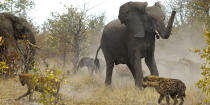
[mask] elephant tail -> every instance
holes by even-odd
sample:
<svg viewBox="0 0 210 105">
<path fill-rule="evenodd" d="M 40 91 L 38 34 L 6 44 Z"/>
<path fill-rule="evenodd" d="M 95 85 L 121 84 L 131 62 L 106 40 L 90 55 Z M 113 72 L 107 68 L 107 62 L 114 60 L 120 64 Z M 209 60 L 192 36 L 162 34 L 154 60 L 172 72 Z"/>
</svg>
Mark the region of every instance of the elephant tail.
<svg viewBox="0 0 210 105">
<path fill-rule="evenodd" d="M 99 70 L 100 66 L 100 63 L 98 58 L 97 58 L 99 50 L 101 49 L 101 46 L 99 46 L 99 48 L 97 50 L 94 62 L 95 65 L 97 70 Z"/>
</svg>

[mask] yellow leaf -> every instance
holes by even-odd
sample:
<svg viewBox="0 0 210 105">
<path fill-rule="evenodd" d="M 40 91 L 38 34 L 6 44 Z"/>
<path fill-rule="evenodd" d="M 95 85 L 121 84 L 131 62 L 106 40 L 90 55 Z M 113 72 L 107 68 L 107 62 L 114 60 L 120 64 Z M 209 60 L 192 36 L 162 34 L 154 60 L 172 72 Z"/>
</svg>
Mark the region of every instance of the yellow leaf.
<svg viewBox="0 0 210 105">
<path fill-rule="evenodd" d="M 64 84 L 67 84 L 67 80 L 64 80 Z"/>
<path fill-rule="evenodd" d="M 200 51 L 201 50 L 196 48 L 194 51 L 195 53 L 200 52 Z"/>
<path fill-rule="evenodd" d="M 205 53 L 208 53 L 208 49 L 203 49 L 204 54 Z"/>
<path fill-rule="evenodd" d="M 49 74 L 49 78 L 50 80 L 54 78 L 54 75 L 53 74 Z"/>
<path fill-rule="evenodd" d="M 3 45 L 4 42 L 3 37 L 0 36 L 0 46 Z"/>
<path fill-rule="evenodd" d="M 55 78 L 55 81 L 58 82 L 58 80 L 59 79 Z"/>
</svg>

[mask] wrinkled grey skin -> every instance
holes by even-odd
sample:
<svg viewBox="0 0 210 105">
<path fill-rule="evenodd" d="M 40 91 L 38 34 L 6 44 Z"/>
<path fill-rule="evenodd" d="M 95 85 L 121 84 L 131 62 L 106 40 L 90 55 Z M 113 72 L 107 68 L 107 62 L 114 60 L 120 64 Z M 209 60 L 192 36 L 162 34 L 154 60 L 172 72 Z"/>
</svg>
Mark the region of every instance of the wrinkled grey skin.
<svg viewBox="0 0 210 105">
<path fill-rule="evenodd" d="M 140 87 L 142 86 L 143 72 L 142 74 L 141 58 L 145 58 L 146 65 L 147 65 L 152 75 L 159 75 L 156 64 L 154 55 L 155 47 L 155 36 L 157 35 L 164 39 L 169 38 L 174 18 L 176 12 L 173 11 L 169 21 L 167 27 L 165 27 L 164 20 L 165 17 L 162 11 L 159 3 L 155 3 L 155 5 L 147 8 L 147 2 L 128 2 L 120 7 L 118 19 L 112 21 L 105 26 L 103 32 L 101 40 L 101 44 L 97 51 L 95 61 L 97 61 L 97 55 L 100 49 L 101 48 L 105 58 L 106 62 L 106 74 L 105 85 L 111 85 L 111 81 L 114 65 L 121 64 L 126 64 L 129 68 L 134 78 L 136 86 Z"/>
<path fill-rule="evenodd" d="M 89 57 L 84 57 L 82 58 L 81 58 L 77 66 L 76 70 L 78 71 L 79 68 L 87 67 L 90 72 L 91 70 L 91 74 L 92 76 L 95 70 L 95 73 L 98 73 L 100 69 L 101 68 L 97 69 L 94 63 L 94 59 Z M 100 65 L 100 64 L 99 63 L 99 65 Z"/>
<path fill-rule="evenodd" d="M 3 45 L 0 46 L 0 54 L 3 56 L 0 56 L 0 60 L 6 59 L 2 57 L 5 55 L 7 55 L 8 51 L 8 47 L 9 43 L 16 43 L 18 39 L 19 40 L 28 40 L 31 44 L 35 45 L 36 43 L 34 35 L 31 28 L 29 24 L 26 20 L 15 16 L 9 13 L 0 13 L 0 37 L 3 37 L 4 42 Z M 35 52 L 35 48 L 30 45 L 28 46 L 30 47 L 26 49 L 30 52 L 30 56 L 28 58 L 26 55 L 24 56 L 25 62 L 24 61 L 26 72 L 32 68 L 30 67 L 34 64 L 33 63 Z"/>
</svg>

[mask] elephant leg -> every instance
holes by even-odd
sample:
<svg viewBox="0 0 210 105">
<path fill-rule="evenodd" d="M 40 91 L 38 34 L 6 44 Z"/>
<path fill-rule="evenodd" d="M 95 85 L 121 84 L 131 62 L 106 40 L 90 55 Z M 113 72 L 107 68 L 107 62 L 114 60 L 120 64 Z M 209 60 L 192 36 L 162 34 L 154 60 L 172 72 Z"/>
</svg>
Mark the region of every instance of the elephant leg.
<svg viewBox="0 0 210 105">
<path fill-rule="evenodd" d="M 106 75 L 105 84 L 107 85 L 111 85 L 112 74 L 114 66 L 114 63 L 108 63 L 107 61 L 106 67 L 107 71 L 106 69 Z"/>
<path fill-rule="evenodd" d="M 95 74 L 99 73 L 99 72 L 95 65 L 92 65 L 92 68 L 95 73 Z"/>
<path fill-rule="evenodd" d="M 127 65 L 131 72 L 133 76 L 134 80 L 136 79 L 135 72 L 133 65 L 129 64 L 127 64 Z"/>
<path fill-rule="evenodd" d="M 94 70 L 93 69 L 89 70 L 91 71 L 91 77 L 94 73 Z"/>
<path fill-rule="evenodd" d="M 150 71 L 151 75 L 157 75 L 158 76 L 159 75 L 158 71 L 155 60 L 154 56 L 149 56 L 145 57 L 145 62 L 148 67 Z"/>
<path fill-rule="evenodd" d="M 134 64 L 133 68 L 134 66 L 134 70 L 135 76 L 137 78 L 133 78 L 135 79 L 135 85 L 140 88 L 142 87 L 143 73 L 142 71 L 141 58 L 137 56 L 136 58 L 135 56 L 135 59 L 133 63 Z"/>
<path fill-rule="evenodd" d="M 90 67 L 88 67 L 88 71 L 89 71 L 92 76 L 94 72 L 92 68 Z"/>
</svg>

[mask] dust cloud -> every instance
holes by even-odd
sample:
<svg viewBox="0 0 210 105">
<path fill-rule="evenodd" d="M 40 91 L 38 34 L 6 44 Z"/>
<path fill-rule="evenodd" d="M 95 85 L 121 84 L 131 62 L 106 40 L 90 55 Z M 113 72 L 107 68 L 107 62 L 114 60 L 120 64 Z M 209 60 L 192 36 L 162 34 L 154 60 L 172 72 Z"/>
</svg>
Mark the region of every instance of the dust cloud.
<svg viewBox="0 0 210 105">
<path fill-rule="evenodd" d="M 203 48 L 206 46 L 205 42 L 205 38 L 203 37 L 204 33 L 200 30 L 196 28 L 187 26 L 178 31 L 176 34 L 172 34 L 170 38 L 166 40 L 167 39 L 161 40 L 157 40 L 156 47 L 155 58 L 156 56 L 156 62 L 159 70 L 160 76 L 161 76 L 180 79 L 184 81 L 186 83 L 192 84 L 192 85 L 196 82 L 201 78 L 201 72 L 200 67 L 202 63 L 202 60 L 201 60 L 199 55 L 195 54 L 192 50 L 196 48 Z"/>
</svg>

